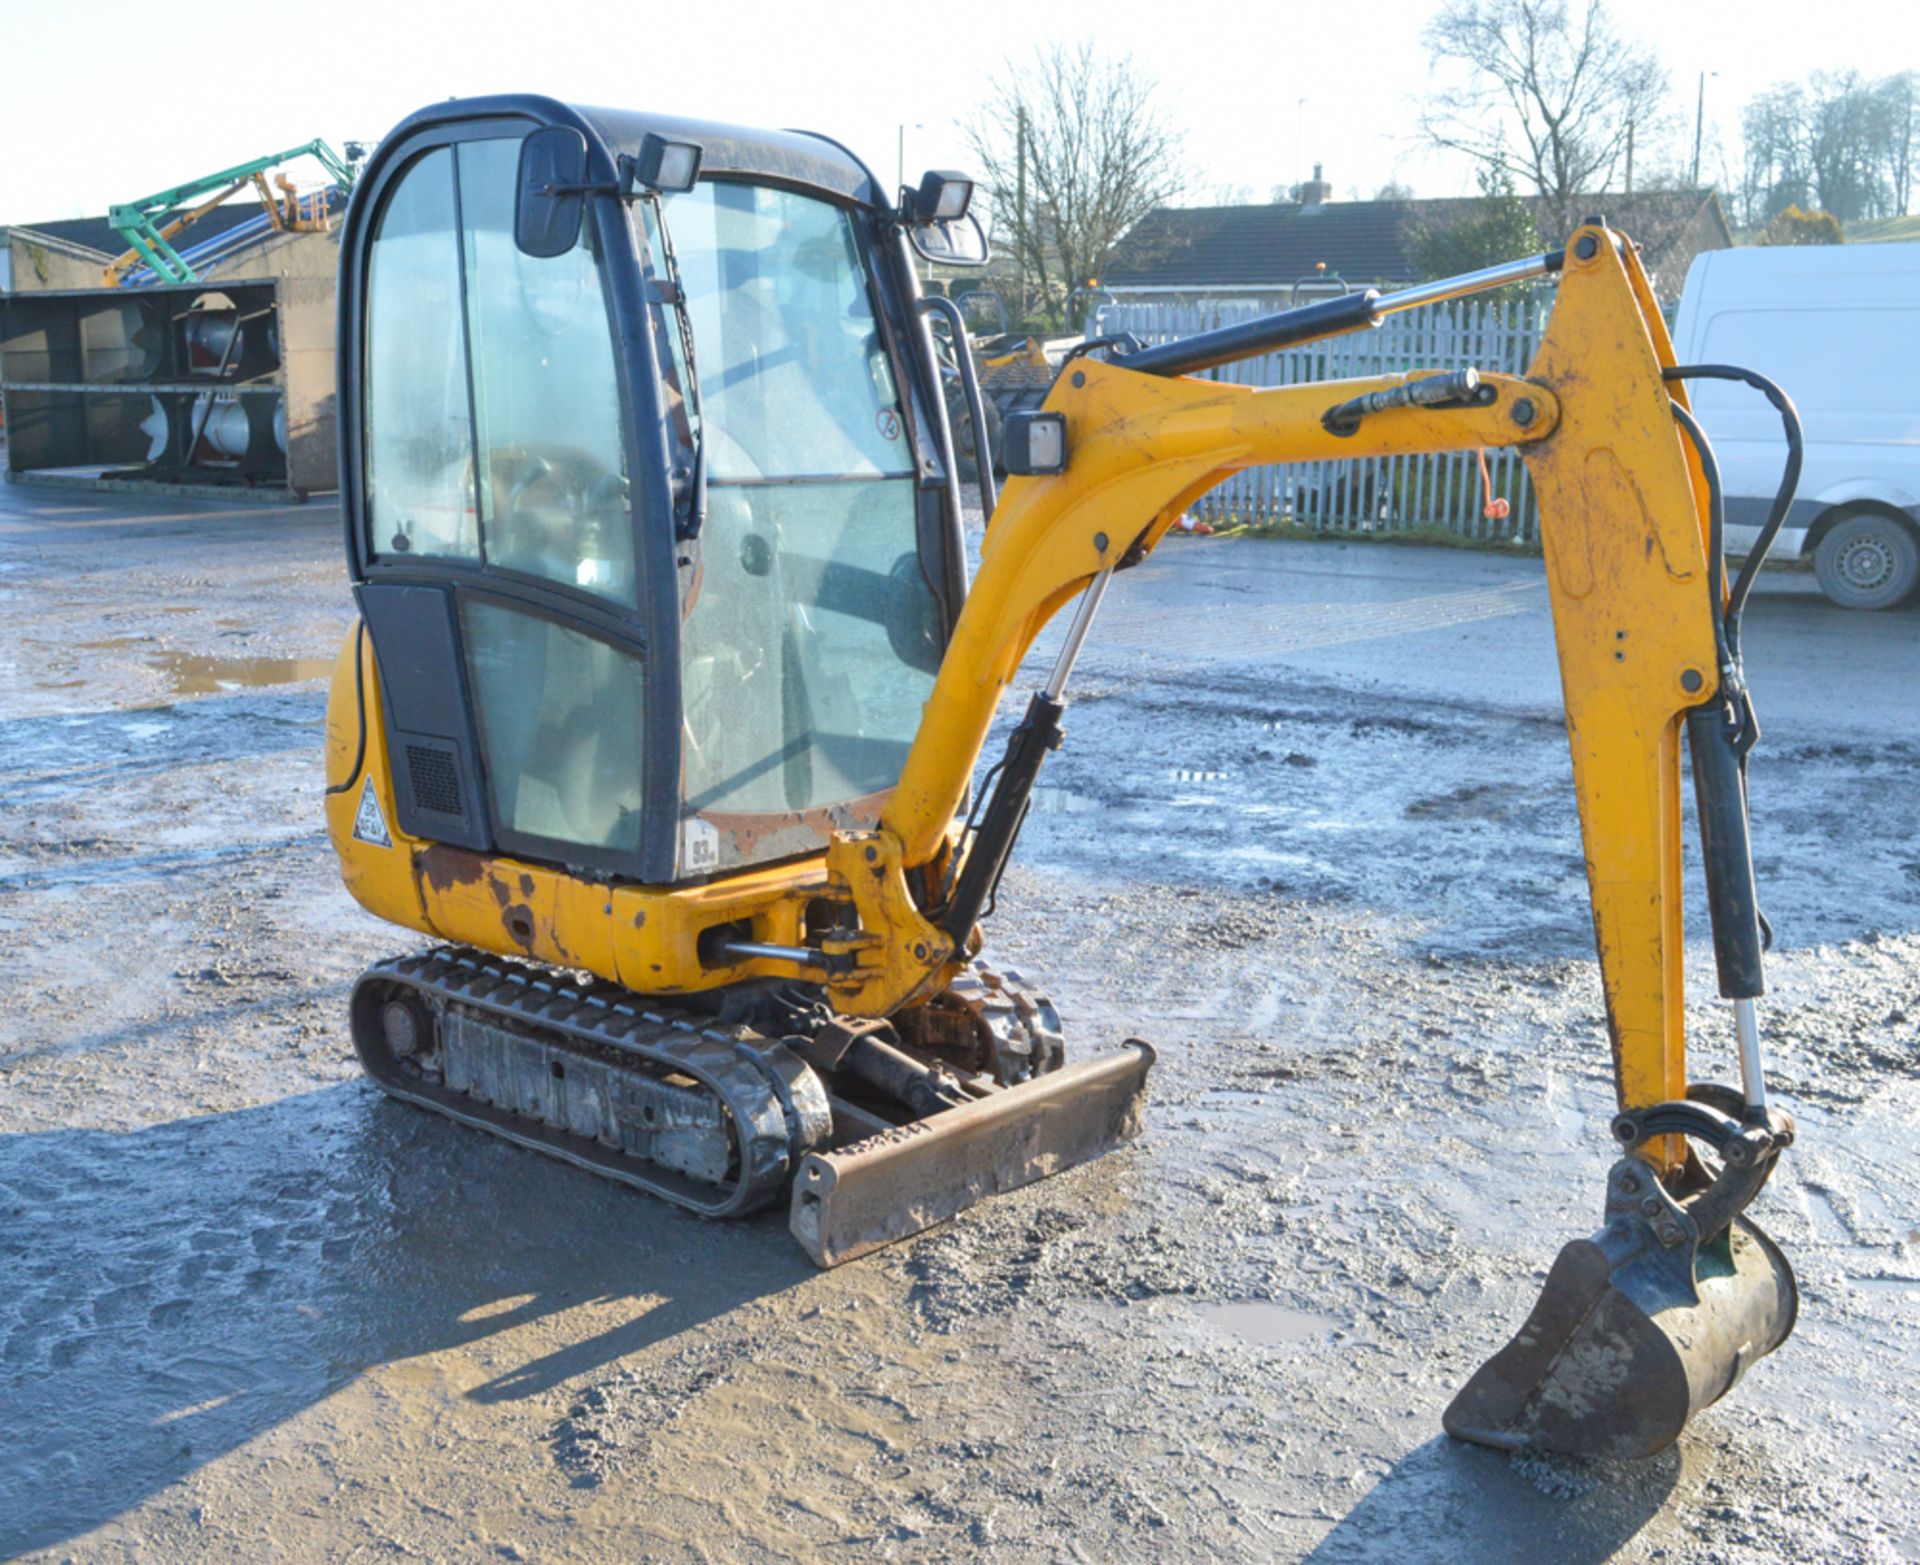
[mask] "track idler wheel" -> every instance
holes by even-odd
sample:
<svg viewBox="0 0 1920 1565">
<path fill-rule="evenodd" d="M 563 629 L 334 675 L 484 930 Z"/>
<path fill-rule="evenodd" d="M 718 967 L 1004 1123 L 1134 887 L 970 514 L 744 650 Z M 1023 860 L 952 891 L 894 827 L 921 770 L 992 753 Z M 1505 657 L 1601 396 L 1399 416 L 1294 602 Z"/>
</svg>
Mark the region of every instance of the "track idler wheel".
<svg viewBox="0 0 1920 1565">
<path fill-rule="evenodd" d="M 1568 1244 L 1555 1261 L 1538 1302 L 1517 1335 L 1473 1376 L 1444 1413 L 1444 1428 L 1456 1438 L 1507 1450 L 1527 1449 L 1584 1457 L 1638 1458 L 1670 1446 L 1691 1417 L 1726 1394 L 1753 1363 L 1785 1342 L 1795 1323 L 1799 1296 L 1792 1270 L 1774 1242 L 1743 1213 L 1794 1136 L 1791 1118 L 1779 1112 L 1738 1120 L 1739 1093 L 1699 1086 L 1688 1099 L 1618 1116 L 1614 1132 L 1628 1152 L 1608 1173 L 1605 1226 L 1593 1237 Z M 1681 1169 L 1664 1179 L 1635 1152 L 1650 1139 L 1679 1134 L 1711 1145 L 1723 1163 L 1710 1177 L 1689 1148 Z"/>
</svg>

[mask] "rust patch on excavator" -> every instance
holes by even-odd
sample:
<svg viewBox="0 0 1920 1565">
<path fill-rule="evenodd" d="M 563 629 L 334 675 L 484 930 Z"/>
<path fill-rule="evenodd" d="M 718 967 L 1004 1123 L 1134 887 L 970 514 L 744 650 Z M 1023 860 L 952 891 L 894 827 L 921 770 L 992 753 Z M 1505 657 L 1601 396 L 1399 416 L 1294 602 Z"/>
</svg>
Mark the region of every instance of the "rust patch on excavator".
<svg viewBox="0 0 1920 1565">
<path fill-rule="evenodd" d="M 535 934 L 534 920 L 530 909 L 522 904 L 513 904 L 506 907 L 502 922 L 508 936 L 525 951 L 531 953 Z"/>
<path fill-rule="evenodd" d="M 477 884 L 487 874 L 487 861 L 483 856 L 462 848 L 436 843 L 417 853 L 414 860 L 416 875 L 436 893 L 445 894 L 460 886 Z"/>
<path fill-rule="evenodd" d="M 644 928 L 647 920 L 647 911 L 643 908 L 637 911 L 632 921 L 632 925 L 636 930 Z"/>
<path fill-rule="evenodd" d="M 520 889 L 523 896 L 530 896 L 534 893 L 535 883 L 531 873 L 523 872 L 520 876 Z"/>
<path fill-rule="evenodd" d="M 716 828 L 742 860 L 753 860 L 762 845 L 790 833 L 802 839 L 792 844 L 792 851 L 799 852 L 814 844 L 810 839 L 826 840 L 836 831 L 870 829 L 877 825 L 882 811 L 893 790 L 887 789 L 833 806 L 789 812 L 700 812 L 699 818 Z"/>
</svg>

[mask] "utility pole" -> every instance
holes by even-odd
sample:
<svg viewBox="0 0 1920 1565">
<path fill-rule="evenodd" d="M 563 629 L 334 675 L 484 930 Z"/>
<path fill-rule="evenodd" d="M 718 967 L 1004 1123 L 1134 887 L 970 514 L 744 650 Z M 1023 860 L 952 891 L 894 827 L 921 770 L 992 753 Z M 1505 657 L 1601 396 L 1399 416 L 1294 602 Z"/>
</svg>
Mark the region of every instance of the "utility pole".
<svg viewBox="0 0 1920 1565">
<path fill-rule="evenodd" d="M 1023 103 L 1016 108 L 1016 209 L 1015 238 L 1017 265 L 1017 285 L 1019 320 L 1015 327 L 1024 326 L 1028 311 L 1027 272 L 1027 257 L 1029 236 L 1026 177 L 1026 150 L 1027 134 L 1025 109 Z"/>
<path fill-rule="evenodd" d="M 1691 184 L 1693 188 L 1698 189 L 1704 115 L 1704 85 L 1709 74 L 1717 77 L 1718 73 L 1702 70 L 1699 75 L 1696 115 L 1696 126 L 1692 165 Z"/>
<path fill-rule="evenodd" d="M 897 180 L 896 195 L 898 190 L 905 187 L 904 167 L 904 144 L 905 130 L 910 127 L 901 123 L 898 127 L 897 170 Z M 911 128 L 918 130 L 925 127 L 921 124 L 914 124 Z"/>
<path fill-rule="evenodd" d="M 1912 178 L 1912 150 L 1913 146 L 1914 92 L 1913 79 L 1909 74 L 1906 92 L 1906 122 L 1901 163 L 1902 179 L 1899 195 L 1899 216 L 1908 216 Z"/>
<path fill-rule="evenodd" d="M 1301 182 L 1301 170 L 1304 106 L 1309 99 L 1303 95 L 1296 100 L 1296 143 L 1293 170 L 1293 185 L 1296 198 Z"/>
<path fill-rule="evenodd" d="M 1635 123 L 1630 119 L 1626 132 L 1625 155 L 1624 193 L 1631 194 L 1633 190 L 1633 171 Z"/>
</svg>

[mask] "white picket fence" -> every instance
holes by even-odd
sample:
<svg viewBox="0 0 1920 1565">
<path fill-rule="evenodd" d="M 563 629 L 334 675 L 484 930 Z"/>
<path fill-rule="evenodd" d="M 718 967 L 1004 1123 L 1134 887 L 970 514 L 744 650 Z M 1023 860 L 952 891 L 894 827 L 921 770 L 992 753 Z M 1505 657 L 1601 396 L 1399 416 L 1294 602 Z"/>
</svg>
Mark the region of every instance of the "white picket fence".
<svg viewBox="0 0 1920 1565">
<path fill-rule="evenodd" d="M 1537 540 L 1537 513 L 1522 459 L 1510 449 L 1486 451 L 1489 482 L 1484 491 L 1475 452 L 1310 463 L 1249 469 L 1228 479 L 1193 509 L 1211 523 L 1283 524 L 1343 535 L 1437 527 L 1470 539 L 1530 544 Z M 1231 364 L 1208 373 L 1216 380 L 1263 387 L 1409 371 L 1462 369 L 1523 374 L 1531 360 L 1552 302 L 1550 290 L 1513 298 L 1468 298 L 1391 316 L 1379 327 Z M 1102 308 L 1093 329 L 1100 334 L 1130 333 L 1151 346 L 1250 319 L 1264 309 L 1244 301 L 1192 303 L 1116 303 Z M 1510 513 L 1497 521 L 1484 515 L 1488 496 L 1507 498 Z"/>
</svg>

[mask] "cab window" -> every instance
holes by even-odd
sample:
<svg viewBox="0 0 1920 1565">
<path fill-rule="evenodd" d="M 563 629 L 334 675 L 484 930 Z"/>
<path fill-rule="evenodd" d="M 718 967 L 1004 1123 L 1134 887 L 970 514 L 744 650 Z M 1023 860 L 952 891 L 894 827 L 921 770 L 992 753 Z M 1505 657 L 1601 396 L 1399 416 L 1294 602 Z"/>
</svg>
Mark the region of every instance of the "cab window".
<svg viewBox="0 0 1920 1565">
<path fill-rule="evenodd" d="M 485 599 L 468 598 L 460 617 L 494 821 L 505 831 L 558 844 L 637 854 L 640 846 L 644 681 L 641 661 L 609 643 L 543 617 Z"/>
<path fill-rule="evenodd" d="M 473 480 L 473 449 L 455 212 L 453 151 L 444 147 L 421 158 L 406 172 L 381 214 L 369 261 L 365 378 L 366 506 L 369 548 L 377 555 L 419 555 L 478 560 L 480 546 Z"/>
<path fill-rule="evenodd" d="M 631 605 L 635 598 L 633 535 L 611 324 L 589 221 L 572 251 L 549 260 L 525 256 L 514 243 L 513 220 L 519 140 L 463 142 L 457 149 L 481 519 L 487 563 L 589 590 Z"/>
<path fill-rule="evenodd" d="M 636 587 L 629 484 L 610 318 L 590 221 L 572 251 L 551 259 L 528 258 L 513 242 L 512 223 L 519 138 L 467 141 L 423 155 L 401 178 L 381 217 L 369 262 L 366 417 L 368 545 L 374 555 L 455 558 L 533 576 L 633 605 Z"/>
</svg>

